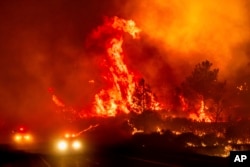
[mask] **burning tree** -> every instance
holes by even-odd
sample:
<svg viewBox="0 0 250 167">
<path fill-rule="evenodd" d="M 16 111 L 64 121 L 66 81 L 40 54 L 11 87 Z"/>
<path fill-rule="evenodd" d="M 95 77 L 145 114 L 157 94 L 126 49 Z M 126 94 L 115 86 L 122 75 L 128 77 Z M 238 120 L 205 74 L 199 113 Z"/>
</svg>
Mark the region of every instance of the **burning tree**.
<svg viewBox="0 0 250 167">
<path fill-rule="evenodd" d="M 145 84 L 143 79 L 138 82 L 136 75 L 133 72 L 129 70 L 124 62 L 124 55 L 122 46 L 123 42 L 123 38 L 125 34 L 129 34 L 133 38 L 139 38 L 140 29 L 136 27 L 135 23 L 131 20 L 126 20 L 115 17 L 114 18 L 108 19 L 104 25 L 100 27 L 94 34 L 94 36 L 103 37 L 104 36 L 106 40 L 106 53 L 103 54 L 106 56 L 104 65 L 106 69 L 106 71 L 103 77 L 105 81 L 109 85 L 107 89 L 102 89 L 99 93 L 95 95 L 95 112 L 100 116 L 115 116 L 119 113 L 124 113 L 128 114 L 132 111 L 140 113 L 146 108 L 153 109 L 159 109 L 159 103 L 155 99 L 150 91 L 147 91 L 149 87 Z M 136 93 L 138 98 L 134 98 Z"/>
<path fill-rule="evenodd" d="M 244 80 L 236 81 L 236 83 L 232 85 L 231 98 L 232 99 L 231 104 L 231 113 L 230 118 L 234 120 L 240 120 L 249 119 L 250 117 L 249 111 L 250 107 L 249 101 L 250 97 L 250 90 L 248 84 L 249 86 L 250 82 L 243 79 Z M 248 78 L 250 77 L 246 77 L 244 78 Z"/>
<path fill-rule="evenodd" d="M 215 122 L 219 121 L 221 113 L 224 109 L 224 105 L 226 82 L 222 82 L 218 81 L 218 77 L 219 69 L 211 69 L 212 63 L 207 60 L 196 65 L 190 76 L 188 76 L 178 89 L 178 95 L 184 111 L 186 111 L 189 113 L 189 117 L 195 120 L 200 121 L 204 121 L 208 122 L 215 121 Z"/>
<path fill-rule="evenodd" d="M 157 109 L 158 106 L 154 106 L 155 103 L 156 105 L 156 98 L 152 92 L 151 87 L 147 84 L 146 84 L 144 79 L 140 79 L 136 84 L 135 82 L 135 88 L 132 99 L 133 102 L 131 106 L 131 110 L 135 112 L 136 113 L 141 113 L 146 110 L 153 110 Z"/>
</svg>

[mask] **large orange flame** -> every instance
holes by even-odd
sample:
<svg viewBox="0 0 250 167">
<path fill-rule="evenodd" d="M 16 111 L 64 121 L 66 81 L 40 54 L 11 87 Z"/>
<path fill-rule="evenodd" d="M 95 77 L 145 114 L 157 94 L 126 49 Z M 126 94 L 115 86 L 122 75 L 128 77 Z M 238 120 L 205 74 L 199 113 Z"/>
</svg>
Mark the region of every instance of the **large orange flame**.
<svg viewBox="0 0 250 167">
<path fill-rule="evenodd" d="M 179 96 L 181 108 L 184 113 L 185 111 L 187 115 L 188 113 L 187 117 L 192 120 L 199 122 L 213 122 L 213 118 L 212 118 L 211 114 L 209 114 L 206 110 L 207 107 L 206 106 L 204 100 L 200 100 L 198 103 L 199 108 L 196 110 L 194 109 L 193 111 L 188 111 L 188 104 L 185 100 L 186 99 L 182 96 Z M 187 110 L 188 112 L 186 112 Z"/>
<path fill-rule="evenodd" d="M 95 95 L 94 106 L 94 111 L 90 114 L 83 111 L 78 113 L 79 117 L 90 116 L 97 116 L 106 117 L 115 116 L 119 113 L 129 114 L 132 110 L 141 112 L 145 109 L 141 106 L 134 105 L 133 97 L 136 90 L 136 85 L 139 81 L 133 72 L 129 71 L 124 61 L 124 56 L 122 47 L 124 34 L 127 33 L 133 37 L 131 38 L 138 38 L 141 30 L 136 26 L 134 21 L 130 20 L 126 20 L 116 17 L 110 18 L 112 19 L 107 19 L 104 25 L 99 27 L 94 31 L 92 35 L 93 39 L 96 39 L 104 37 L 106 43 L 103 43 L 103 46 L 106 46 L 104 55 L 106 55 L 105 60 L 106 63 L 105 66 L 107 69 L 103 75 L 103 77 L 109 85 L 109 87 L 101 90 L 100 92 Z M 52 91 L 52 101 L 64 112 L 68 111 L 75 114 L 77 112 L 72 107 L 68 107 L 61 101 L 57 97 Z M 157 102 L 152 94 L 149 94 L 150 100 L 150 104 L 146 109 L 159 110 L 161 105 Z M 94 83 L 94 79 L 88 82 L 90 83 Z M 109 38 L 107 39 L 105 38 L 108 33 Z M 139 106 L 143 109 L 138 109 Z"/>
<path fill-rule="evenodd" d="M 211 116 L 206 113 L 205 111 L 205 107 L 204 100 L 201 100 L 200 103 L 200 107 L 197 113 L 190 113 L 189 118 L 196 121 L 201 122 L 212 122 L 212 120 Z"/>
<path fill-rule="evenodd" d="M 103 26 L 111 25 L 107 28 L 114 31 L 118 31 L 118 36 L 116 33 L 111 39 L 108 44 L 106 49 L 108 56 L 108 60 L 110 63 L 109 71 L 110 75 L 104 77 L 110 81 L 112 86 L 108 89 L 102 90 L 99 93 L 95 95 L 95 111 L 98 116 L 115 116 L 119 112 L 126 113 L 130 113 L 130 109 L 133 104 L 133 94 L 135 91 L 135 84 L 137 80 L 134 74 L 129 71 L 123 59 L 124 57 L 122 46 L 123 42 L 123 37 L 124 33 L 128 33 L 134 38 L 138 38 L 140 30 L 135 24 L 134 21 L 121 19 L 117 17 L 114 17 L 108 22 Z M 157 103 L 155 100 L 152 100 L 153 103 Z M 158 106 L 158 104 L 155 104 L 151 106 Z M 153 95 L 152 98 L 153 99 Z"/>
</svg>

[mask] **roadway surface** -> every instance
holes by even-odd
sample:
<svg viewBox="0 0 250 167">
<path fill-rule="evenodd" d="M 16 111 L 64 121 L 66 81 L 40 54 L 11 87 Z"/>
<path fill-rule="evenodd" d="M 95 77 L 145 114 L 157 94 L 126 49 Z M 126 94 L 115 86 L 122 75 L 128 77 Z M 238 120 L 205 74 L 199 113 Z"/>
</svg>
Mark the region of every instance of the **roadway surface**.
<svg viewBox="0 0 250 167">
<path fill-rule="evenodd" d="M 205 166 L 214 167 L 229 166 L 228 162 L 228 158 L 222 158 L 199 155 L 177 152 L 172 153 L 168 152 L 161 153 L 151 150 L 135 150 L 131 151 L 120 149 L 110 149 L 106 148 L 101 150 L 89 152 L 90 153 L 73 154 L 63 155 L 47 153 L 35 153 L 30 151 L 18 150 L 13 149 L 7 146 L 1 146 L 0 151 L 0 167 L 142 167 L 185 167 L 198 166 L 207 167 Z"/>
</svg>

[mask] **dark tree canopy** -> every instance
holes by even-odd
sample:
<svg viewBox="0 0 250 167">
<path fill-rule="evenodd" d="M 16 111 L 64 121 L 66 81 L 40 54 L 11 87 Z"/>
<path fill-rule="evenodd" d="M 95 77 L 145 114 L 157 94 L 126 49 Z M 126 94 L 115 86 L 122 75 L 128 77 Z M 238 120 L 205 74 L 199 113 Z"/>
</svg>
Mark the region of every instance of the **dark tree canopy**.
<svg viewBox="0 0 250 167">
<path fill-rule="evenodd" d="M 212 63 L 207 60 L 204 61 L 196 65 L 190 76 L 187 77 L 178 89 L 178 94 L 183 96 L 188 104 L 189 104 L 188 110 L 194 110 L 196 101 L 198 98 L 198 100 L 202 99 L 205 103 L 209 101 L 210 112 L 212 112 L 212 109 L 215 114 L 214 119 L 217 121 L 219 115 L 222 111 L 223 110 L 222 106 L 223 98 L 225 91 L 226 82 L 222 82 L 218 81 L 218 77 L 219 69 L 215 68 L 216 69 L 212 69 Z"/>
<path fill-rule="evenodd" d="M 187 97 L 193 94 L 195 94 L 202 95 L 204 99 L 208 98 L 215 97 L 216 90 L 217 91 L 224 87 L 225 83 L 222 83 L 218 81 L 218 77 L 219 69 L 211 69 L 212 65 L 212 63 L 207 60 L 196 65 L 191 75 L 187 77 L 185 81 L 181 85 L 183 93 L 184 96 Z"/>
</svg>

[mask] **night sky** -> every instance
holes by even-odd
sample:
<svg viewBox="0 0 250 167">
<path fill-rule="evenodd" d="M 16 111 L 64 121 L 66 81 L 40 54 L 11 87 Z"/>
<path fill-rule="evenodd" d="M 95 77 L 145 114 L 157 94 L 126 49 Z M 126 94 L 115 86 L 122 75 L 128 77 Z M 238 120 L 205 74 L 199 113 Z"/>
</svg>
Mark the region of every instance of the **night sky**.
<svg viewBox="0 0 250 167">
<path fill-rule="evenodd" d="M 209 0 L 202 1 L 196 0 L 171 0 L 167 1 L 154 0 L 150 1 L 130 0 L 125 1 L 113 0 L 102 1 L 98 0 L 87 1 L 83 0 L 72 1 L 68 0 L 46 0 L 42 1 L 28 0 L 10 0 L 0 2 L 0 84 L 0 121 L 25 121 L 38 122 L 44 119 L 51 120 L 57 116 L 48 89 L 53 88 L 54 92 L 68 104 L 78 108 L 82 108 L 91 103 L 93 96 L 102 85 L 97 82 L 95 86 L 90 85 L 88 81 L 93 79 L 98 81 L 101 77 L 96 61 L 98 56 L 86 47 L 91 32 L 103 22 L 104 17 L 118 16 L 127 19 L 133 19 L 142 31 L 142 36 L 140 40 L 125 43 L 125 52 L 128 56 L 126 61 L 131 69 L 139 71 L 157 93 L 171 89 L 184 79 L 192 69 L 194 65 L 203 60 L 208 59 L 212 61 L 216 67 L 220 68 L 220 74 L 223 79 L 234 78 L 242 78 L 238 75 L 249 74 L 250 38 L 249 2 L 245 0 L 221 0 L 214 3 Z M 158 95 L 165 97 L 166 93 Z"/>
</svg>

